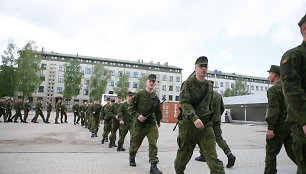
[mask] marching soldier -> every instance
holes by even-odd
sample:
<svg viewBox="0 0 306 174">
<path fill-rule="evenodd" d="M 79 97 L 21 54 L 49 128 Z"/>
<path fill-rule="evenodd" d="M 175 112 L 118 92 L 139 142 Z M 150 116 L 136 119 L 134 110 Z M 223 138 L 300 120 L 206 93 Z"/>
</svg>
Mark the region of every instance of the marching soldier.
<svg viewBox="0 0 306 174">
<path fill-rule="evenodd" d="M 72 109 L 74 114 L 74 125 L 79 124 L 79 118 L 80 120 L 79 113 L 79 105 L 77 100 L 75 103 L 76 104 L 74 104 Z"/>
<path fill-rule="evenodd" d="M 4 122 L 6 122 L 6 113 L 5 112 L 6 108 L 5 104 L 5 100 L 6 99 L 2 98 L 0 100 L 0 119 L 2 115 L 4 119 Z"/>
<path fill-rule="evenodd" d="M 12 106 L 11 99 L 8 99 L 7 103 L 6 104 L 6 109 L 4 122 L 7 122 L 13 118 L 11 118 L 12 116 Z"/>
<path fill-rule="evenodd" d="M 132 102 L 128 109 L 130 114 L 132 115 L 135 120 L 133 126 L 134 126 L 131 141 L 131 146 L 129 152 L 129 156 L 130 166 L 136 166 L 135 157 L 138 150 L 141 145 L 144 138 L 146 136 L 148 140 L 149 144 L 149 162 L 151 163 L 150 172 L 152 174 L 163 174 L 157 167 L 157 163 L 159 162 L 157 155 L 158 147 L 157 149 L 158 130 L 162 116 L 160 108 L 160 102 L 158 97 L 153 91 L 156 84 L 156 75 L 150 74 L 146 82 L 146 89 L 140 91 L 136 93 Z M 149 116 L 144 114 L 153 109 L 153 113 Z"/>
<path fill-rule="evenodd" d="M 116 147 L 118 146 L 115 144 L 117 131 L 119 127 L 120 123 L 119 125 L 118 114 L 117 115 L 118 111 L 118 110 L 121 104 L 122 97 L 120 96 L 122 95 L 118 95 L 116 99 L 117 100 L 116 103 L 112 104 L 111 111 L 112 119 L 113 119 L 112 123 L 111 134 L 110 139 L 109 148 Z"/>
<path fill-rule="evenodd" d="M 57 103 L 56 104 L 56 113 L 55 124 L 59 124 L 58 119 L 59 119 L 59 115 L 61 112 L 61 99 L 58 99 Z"/>
<path fill-rule="evenodd" d="M 79 112 L 81 121 L 81 126 L 85 125 L 84 124 L 85 116 L 86 109 L 84 103 L 83 101 L 80 107 L 80 114 Z"/>
<path fill-rule="evenodd" d="M 47 114 L 46 123 L 50 123 L 49 120 L 52 108 L 52 99 L 50 99 L 47 106 Z"/>
<path fill-rule="evenodd" d="M 104 144 L 104 142 L 108 142 L 108 136 L 111 130 L 111 126 L 112 120 L 111 115 L 110 111 L 111 113 L 111 99 L 109 98 L 106 99 L 107 104 L 104 106 L 103 107 L 103 112 L 104 126 L 103 137 L 101 141 L 101 144 Z"/>
<path fill-rule="evenodd" d="M 63 116 L 64 118 L 64 122 L 67 123 L 68 123 L 67 120 L 67 108 L 65 102 L 65 100 L 63 100 L 61 106 L 61 116 L 60 120 L 61 118 L 61 123 L 63 123 Z"/>
<path fill-rule="evenodd" d="M 20 98 L 19 97 L 17 103 L 15 103 L 15 109 L 14 122 L 17 123 L 18 123 L 17 119 L 20 118 L 21 122 L 23 122 L 22 117 L 21 111 L 23 107 L 22 99 Z"/>
<path fill-rule="evenodd" d="M 27 120 L 29 111 L 30 111 L 30 106 L 29 99 L 26 99 L 26 102 L 24 104 L 24 117 L 23 122 L 25 123 L 29 123 L 25 120 Z"/>
<path fill-rule="evenodd" d="M 97 137 L 97 133 L 99 128 L 100 118 L 100 114 L 101 108 L 102 106 L 100 105 L 98 100 L 94 100 L 94 104 L 91 107 L 91 118 L 92 116 L 91 121 L 92 119 L 91 127 L 91 131 L 92 133 L 91 137 Z"/>
<path fill-rule="evenodd" d="M 35 116 L 32 120 L 31 122 L 35 123 L 39 123 L 37 121 L 39 114 L 43 120 L 44 123 L 46 123 L 43 113 L 43 100 L 40 100 L 40 98 L 36 104 L 35 112 Z"/>
</svg>

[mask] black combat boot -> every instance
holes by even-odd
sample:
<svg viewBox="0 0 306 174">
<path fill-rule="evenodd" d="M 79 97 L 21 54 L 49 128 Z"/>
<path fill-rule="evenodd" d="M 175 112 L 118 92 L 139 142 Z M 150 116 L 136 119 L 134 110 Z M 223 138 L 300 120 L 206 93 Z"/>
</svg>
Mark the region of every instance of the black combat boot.
<svg viewBox="0 0 306 174">
<path fill-rule="evenodd" d="M 105 140 L 105 142 L 108 142 L 108 137 L 106 137 Z"/>
<path fill-rule="evenodd" d="M 232 153 L 233 152 L 231 152 L 227 154 L 228 159 L 228 163 L 226 167 L 228 168 L 232 168 L 230 167 L 234 166 L 236 158 Z"/>
<path fill-rule="evenodd" d="M 117 151 L 125 151 L 125 150 L 122 146 L 118 146 L 117 149 Z"/>
<path fill-rule="evenodd" d="M 130 166 L 136 167 L 135 157 L 129 157 L 129 162 Z"/>
<path fill-rule="evenodd" d="M 101 144 L 104 144 L 105 139 L 104 138 L 101 140 Z"/>
<path fill-rule="evenodd" d="M 162 173 L 157 167 L 156 163 L 151 163 L 150 174 L 162 174 Z"/>
<path fill-rule="evenodd" d="M 18 123 L 18 121 L 16 120 L 14 120 L 14 123 Z"/>
<path fill-rule="evenodd" d="M 93 138 L 95 135 L 93 132 L 91 136 Z"/>
<path fill-rule="evenodd" d="M 113 147 L 112 140 L 109 144 L 109 148 L 112 148 Z"/>
<path fill-rule="evenodd" d="M 59 122 L 55 122 L 55 124 L 59 124 Z"/>
<path fill-rule="evenodd" d="M 201 156 L 195 158 L 196 161 L 206 162 L 206 161 L 203 155 L 199 155 Z"/>
<path fill-rule="evenodd" d="M 117 144 L 116 146 L 115 141 L 113 141 L 112 145 L 113 147 L 117 147 Z"/>
<path fill-rule="evenodd" d="M 98 133 L 95 133 L 95 137 L 98 137 L 97 134 Z"/>
</svg>

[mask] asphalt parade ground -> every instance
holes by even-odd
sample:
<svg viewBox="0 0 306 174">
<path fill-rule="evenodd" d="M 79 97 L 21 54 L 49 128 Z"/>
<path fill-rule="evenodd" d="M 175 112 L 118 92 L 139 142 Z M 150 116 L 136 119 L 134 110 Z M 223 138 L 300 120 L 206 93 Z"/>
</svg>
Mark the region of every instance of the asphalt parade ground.
<svg viewBox="0 0 306 174">
<path fill-rule="evenodd" d="M 41 118 L 38 119 L 39 123 L 30 123 L 34 113 L 32 110 L 27 120 L 29 123 L 4 123 L 2 117 L 0 124 L 0 174 L 130 174 L 142 174 L 149 173 L 150 165 L 148 155 L 148 143 L 146 137 L 144 140 L 137 154 L 136 159 L 137 167 L 130 167 L 128 151 L 130 135 L 126 136 L 124 147 L 126 151 L 118 153 L 116 148 L 109 148 L 107 143 L 101 145 L 101 137 L 103 130 L 103 124 L 100 124 L 98 135 L 96 138 L 91 138 L 91 132 L 80 125 L 73 125 L 73 114 L 68 112 L 68 123 L 58 124 L 54 124 L 55 112 L 51 112 L 50 124 L 46 124 L 42 122 Z M 235 166 L 229 169 L 225 167 L 225 174 L 262 174 L 264 170 L 266 125 L 259 125 L 222 123 L 223 136 L 229 145 L 234 155 L 237 157 Z M 176 156 L 177 146 L 176 141 L 178 130 L 172 131 L 175 123 L 162 123 L 159 129 L 158 150 L 159 161 L 158 168 L 165 174 L 175 174 L 174 165 L 174 161 Z M 296 173 L 297 167 L 287 156 L 283 147 L 277 159 L 277 164 L 278 174 L 291 174 Z M 197 146 L 192 157 L 186 168 L 185 174 L 209 174 L 210 172 L 206 163 L 193 160 L 199 155 L 199 149 Z M 227 158 L 219 147 L 217 146 L 218 158 L 223 161 L 224 167 L 227 163 Z M 116 145 L 118 140 L 118 131 L 117 136 Z"/>
</svg>

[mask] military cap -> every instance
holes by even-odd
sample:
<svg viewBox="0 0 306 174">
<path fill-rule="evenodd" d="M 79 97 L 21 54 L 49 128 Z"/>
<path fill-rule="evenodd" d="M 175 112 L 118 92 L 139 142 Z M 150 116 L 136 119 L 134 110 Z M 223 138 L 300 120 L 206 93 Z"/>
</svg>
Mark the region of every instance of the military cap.
<svg viewBox="0 0 306 174">
<path fill-rule="evenodd" d="M 133 94 L 130 90 L 127 94 L 129 97 L 129 95 L 133 95 Z"/>
<path fill-rule="evenodd" d="M 117 94 L 117 98 L 122 98 L 122 95 L 120 93 L 118 96 Z"/>
<path fill-rule="evenodd" d="M 111 101 L 113 104 L 115 101 L 115 99 L 112 98 Z"/>
<path fill-rule="evenodd" d="M 270 69 L 266 72 L 273 72 L 279 75 L 280 75 L 280 66 L 275 65 L 271 65 Z"/>
<path fill-rule="evenodd" d="M 298 25 L 301 27 L 306 21 L 306 13 L 303 18 L 302 16 L 302 18 L 299 22 Z"/>
<path fill-rule="evenodd" d="M 196 64 L 208 64 L 208 60 L 207 57 L 203 56 L 202 56 L 198 58 L 197 59 L 195 63 Z"/>
<path fill-rule="evenodd" d="M 150 80 L 156 80 L 156 75 L 154 74 L 150 74 L 147 79 Z"/>
<path fill-rule="evenodd" d="M 110 101 L 112 99 L 108 98 L 107 97 L 106 101 Z"/>
</svg>

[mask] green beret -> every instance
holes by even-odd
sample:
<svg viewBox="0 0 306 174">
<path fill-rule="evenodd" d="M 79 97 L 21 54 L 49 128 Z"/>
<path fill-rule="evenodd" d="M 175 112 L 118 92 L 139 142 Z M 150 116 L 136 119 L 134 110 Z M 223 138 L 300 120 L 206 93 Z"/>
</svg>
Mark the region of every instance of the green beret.
<svg viewBox="0 0 306 174">
<path fill-rule="evenodd" d="M 275 65 L 271 65 L 270 69 L 266 72 L 273 72 L 279 75 L 280 75 L 280 66 Z"/>
<path fill-rule="evenodd" d="M 134 94 L 130 91 L 127 93 L 127 96 L 132 95 Z"/>
<path fill-rule="evenodd" d="M 208 60 L 207 57 L 203 56 L 202 56 L 198 58 L 197 59 L 195 63 L 196 64 L 208 64 Z"/>
<path fill-rule="evenodd" d="M 117 98 L 121 98 L 123 97 L 119 94 L 118 96 L 117 94 Z"/>
<path fill-rule="evenodd" d="M 299 22 L 298 25 L 301 27 L 306 21 L 306 13 L 303 18 L 302 16 L 302 18 Z"/>
<path fill-rule="evenodd" d="M 107 97 L 106 101 L 110 101 L 112 99 L 108 98 Z"/>
<path fill-rule="evenodd" d="M 154 74 L 150 74 L 147 79 L 150 80 L 156 80 L 156 75 Z"/>
</svg>

